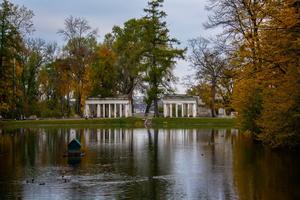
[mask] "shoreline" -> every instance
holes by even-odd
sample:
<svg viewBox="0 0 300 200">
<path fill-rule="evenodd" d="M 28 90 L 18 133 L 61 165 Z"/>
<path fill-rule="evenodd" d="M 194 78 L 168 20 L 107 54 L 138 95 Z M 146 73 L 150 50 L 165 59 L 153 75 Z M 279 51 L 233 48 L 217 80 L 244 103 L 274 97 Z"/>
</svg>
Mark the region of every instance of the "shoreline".
<svg viewBox="0 0 300 200">
<path fill-rule="evenodd" d="M 39 127 L 60 127 L 58 126 L 67 127 L 117 127 L 140 128 L 145 128 L 144 121 L 145 123 L 145 119 L 141 118 L 129 117 L 131 118 L 115 118 L 105 119 L 101 118 L 87 119 L 51 119 L 29 120 L 14 120 L 0 121 L 0 128 L 6 128 Z M 203 118 L 155 118 L 151 119 L 151 125 L 147 126 L 150 128 L 187 128 L 208 127 L 233 128 L 235 125 L 235 119 L 229 118 L 207 118 L 201 117 Z"/>
</svg>

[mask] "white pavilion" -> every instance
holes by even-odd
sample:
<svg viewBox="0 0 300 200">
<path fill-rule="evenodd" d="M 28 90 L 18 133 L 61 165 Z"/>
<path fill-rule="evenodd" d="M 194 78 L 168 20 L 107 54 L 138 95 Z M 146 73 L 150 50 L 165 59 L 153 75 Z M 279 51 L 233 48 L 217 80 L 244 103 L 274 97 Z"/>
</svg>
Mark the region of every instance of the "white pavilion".
<svg viewBox="0 0 300 200">
<path fill-rule="evenodd" d="M 105 118 L 112 118 L 131 117 L 132 115 L 132 107 L 131 100 L 126 97 L 117 97 L 115 98 L 89 98 L 85 101 L 84 116 L 90 118 L 88 117 Z"/>
<path fill-rule="evenodd" d="M 175 94 L 177 95 L 165 95 L 162 100 L 163 106 L 163 111 L 164 117 L 197 117 L 199 101 L 199 97 L 195 96 L 185 95 Z"/>
</svg>

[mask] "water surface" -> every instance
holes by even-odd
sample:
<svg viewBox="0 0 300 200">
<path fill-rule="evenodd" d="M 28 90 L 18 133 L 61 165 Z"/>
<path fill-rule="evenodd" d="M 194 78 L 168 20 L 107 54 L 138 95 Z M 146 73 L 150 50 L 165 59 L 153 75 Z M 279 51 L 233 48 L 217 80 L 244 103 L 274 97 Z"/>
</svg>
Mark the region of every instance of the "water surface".
<svg viewBox="0 0 300 200">
<path fill-rule="evenodd" d="M 28 128 L 24 129 L 0 129 L 0 199 L 158 199 L 296 199 L 300 199 L 300 157 L 294 153 L 281 153 L 272 151 L 252 143 L 250 139 L 232 129 L 133 129 L 115 128 L 111 129 L 89 128 Z M 67 144 L 74 138 L 79 139 L 86 154 L 83 158 L 64 158 L 63 155 L 66 150 Z"/>
</svg>

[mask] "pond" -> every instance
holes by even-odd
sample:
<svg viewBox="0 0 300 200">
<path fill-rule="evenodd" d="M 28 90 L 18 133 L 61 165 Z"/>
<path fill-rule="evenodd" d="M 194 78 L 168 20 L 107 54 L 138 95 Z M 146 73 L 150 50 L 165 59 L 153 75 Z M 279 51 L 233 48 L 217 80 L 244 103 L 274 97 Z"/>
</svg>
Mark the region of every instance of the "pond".
<svg viewBox="0 0 300 200">
<path fill-rule="evenodd" d="M 142 199 L 271 199 L 300 199 L 300 157 L 295 153 L 287 153 L 272 151 L 252 142 L 250 138 L 233 129 L 135 129 L 113 128 L 109 129 L 93 128 L 77 128 L 42 127 L 38 128 L 29 128 L 7 129 L 0 130 L 0 199 Z M 81 143 L 86 156 L 79 158 L 67 158 L 63 156 L 67 149 L 68 143 L 76 137 Z"/>
</svg>

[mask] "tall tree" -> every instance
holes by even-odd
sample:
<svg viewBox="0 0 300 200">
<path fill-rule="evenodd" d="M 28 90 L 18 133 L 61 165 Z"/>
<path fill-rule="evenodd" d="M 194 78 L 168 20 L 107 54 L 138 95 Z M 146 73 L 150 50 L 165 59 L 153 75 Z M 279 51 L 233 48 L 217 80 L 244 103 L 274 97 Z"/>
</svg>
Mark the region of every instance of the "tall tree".
<svg viewBox="0 0 300 200">
<path fill-rule="evenodd" d="M 142 62 L 142 55 L 144 51 L 143 35 L 145 30 L 144 29 L 144 19 L 131 19 L 124 23 L 124 27 L 120 27 L 116 26 L 113 29 L 113 33 L 115 40 L 113 48 L 116 53 L 117 57 L 116 64 L 118 72 L 118 89 L 121 94 L 126 95 L 131 99 L 132 105 L 132 109 L 134 109 L 133 104 L 133 95 L 134 91 L 137 87 L 141 85 L 142 81 L 142 76 L 145 70 L 145 68 Z"/>
<path fill-rule="evenodd" d="M 157 117 L 159 116 L 158 107 L 158 100 L 161 94 L 171 90 L 170 81 L 174 80 L 174 76 L 172 70 L 176 62 L 176 58 L 182 58 L 185 50 L 176 48 L 172 45 L 179 44 L 178 40 L 170 37 L 168 28 L 164 19 L 166 17 L 166 13 L 161 10 L 164 0 L 152 0 L 148 2 L 148 7 L 144 9 L 145 14 L 146 14 L 144 18 L 145 22 L 145 31 L 143 39 L 145 43 L 145 50 L 143 54 L 143 62 L 146 67 L 146 75 L 144 80 L 147 84 L 147 105 L 146 112 L 147 114 L 152 103 L 154 104 L 154 116 Z"/>
<path fill-rule="evenodd" d="M 20 104 L 20 108 L 19 113 L 26 116 L 33 114 L 37 111 L 37 104 L 39 100 L 40 94 L 40 84 L 38 80 L 39 74 L 43 66 L 49 63 L 53 62 L 54 57 L 52 56 L 55 52 L 55 45 L 51 44 L 47 44 L 44 40 L 40 39 L 28 39 L 25 41 L 25 45 L 20 55 L 20 62 L 22 69 L 20 76 L 20 87 L 22 96 L 19 98 Z"/>
<path fill-rule="evenodd" d="M 32 22 L 33 12 L 24 7 L 20 7 L 11 3 L 7 0 L 4 0 L 0 6 L 0 72 L 0 78 L 1 76 L 0 85 L 0 115 L 8 117 L 16 117 L 16 113 L 17 87 L 17 72 L 20 71 L 19 58 L 19 53 L 22 48 L 24 43 L 23 40 L 26 34 L 33 32 L 33 24 Z"/>
<path fill-rule="evenodd" d="M 92 30 L 88 23 L 85 19 L 81 18 L 75 18 L 71 16 L 65 20 L 65 29 L 59 30 L 58 33 L 62 35 L 67 42 L 67 43 L 64 49 L 67 53 L 70 58 L 71 69 L 74 75 L 74 79 L 76 84 L 75 90 L 74 92 L 76 100 L 76 113 L 81 115 L 82 111 L 81 110 L 83 105 L 84 99 L 89 93 L 89 74 L 92 62 L 93 62 L 95 49 L 96 49 L 96 40 L 97 30 Z"/>
<path fill-rule="evenodd" d="M 266 9 L 267 2 L 259 0 L 237 0 L 224 0 L 218 1 L 210 0 L 211 4 L 207 7 L 212 13 L 209 17 L 208 23 L 204 25 L 208 28 L 212 28 L 220 26 L 223 27 L 223 33 L 221 34 L 225 39 L 228 46 L 228 54 L 231 59 L 231 64 L 235 66 L 235 83 L 233 95 L 233 104 L 239 113 L 238 118 L 240 125 L 246 129 L 258 130 L 257 121 L 260 117 L 262 105 L 261 96 L 261 83 L 256 77 L 259 71 L 263 70 L 262 59 L 261 31 L 262 31 L 269 17 L 269 13 Z"/>
<path fill-rule="evenodd" d="M 200 83 L 204 83 L 210 86 L 210 103 L 211 113 L 212 117 L 216 117 L 216 109 L 215 105 L 218 86 L 224 74 L 224 71 L 227 67 L 225 58 L 222 58 L 221 52 L 219 52 L 216 48 L 212 47 L 209 41 L 203 38 L 196 38 L 198 39 L 193 39 L 189 41 L 189 45 L 191 50 L 191 53 L 189 57 L 189 61 L 190 61 L 192 66 L 196 71 L 196 80 L 200 81 Z"/>
<path fill-rule="evenodd" d="M 300 2 L 292 0 L 273 2 L 267 5 L 270 15 L 270 19 L 266 24 L 266 29 L 262 32 L 263 60 L 264 70 L 257 75 L 263 82 L 262 110 L 260 119 L 258 121 L 258 125 L 261 131 L 257 136 L 265 143 L 273 147 L 285 147 L 292 148 L 300 145 L 300 128 L 299 124 L 300 116 L 300 75 L 299 70 L 300 62 L 299 58 L 300 54 Z"/>
</svg>

